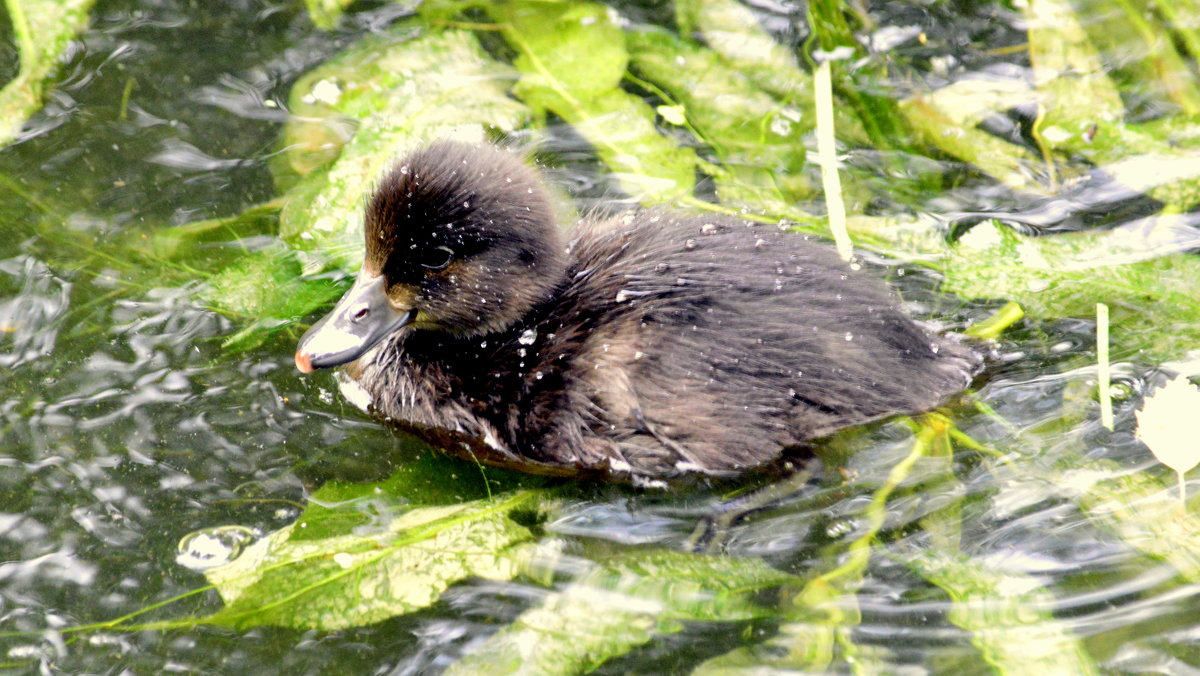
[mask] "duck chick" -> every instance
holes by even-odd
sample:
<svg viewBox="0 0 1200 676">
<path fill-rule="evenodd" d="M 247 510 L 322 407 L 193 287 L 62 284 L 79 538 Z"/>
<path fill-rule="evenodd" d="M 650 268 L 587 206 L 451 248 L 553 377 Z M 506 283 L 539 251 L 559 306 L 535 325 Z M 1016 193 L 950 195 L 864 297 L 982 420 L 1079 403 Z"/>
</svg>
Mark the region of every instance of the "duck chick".
<svg viewBox="0 0 1200 676">
<path fill-rule="evenodd" d="M 342 365 L 345 383 L 366 396 L 367 410 L 454 453 L 547 475 L 597 473 L 608 478 L 659 479 L 687 473 L 732 474 L 774 459 L 781 451 L 848 426 L 932 408 L 968 384 L 981 359 L 957 339 L 935 335 L 905 315 L 891 291 L 880 280 L 849 268 L 826 243 L 728 217 L 649 210 L 580 221 L 565 244 L 546 193 L 534 171 L 506 151 L 439 141 L 405 158 L 384 176 L 365 210 L 365 261 L 351 290 L 301 338 L 295 360 L 301 372 Z"/>
</svg>

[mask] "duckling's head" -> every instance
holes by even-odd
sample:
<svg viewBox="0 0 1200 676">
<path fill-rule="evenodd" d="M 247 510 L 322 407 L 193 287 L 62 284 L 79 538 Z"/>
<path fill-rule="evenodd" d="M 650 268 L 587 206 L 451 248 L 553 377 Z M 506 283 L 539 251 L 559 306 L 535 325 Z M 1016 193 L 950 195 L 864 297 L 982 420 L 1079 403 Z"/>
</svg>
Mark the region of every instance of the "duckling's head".
<svg viewBox="0 0 1200 676">
<path fill-rule="evenodd" d="M 550 296 L 565 274 L 566 258 L 549 199 L 536 174 L 512 154 L 497 149 L 454 142 L 437 142 L 403 159 L 384 177 L 368 204 L 365 219 L 365 261 L 353 286 L 331 311 L 302 337 L 296 355 L 296 366 L 304 372 L 351 362 L 400 328 L 444 331 L 462 338 L 505 330 Z"/>
</svg>

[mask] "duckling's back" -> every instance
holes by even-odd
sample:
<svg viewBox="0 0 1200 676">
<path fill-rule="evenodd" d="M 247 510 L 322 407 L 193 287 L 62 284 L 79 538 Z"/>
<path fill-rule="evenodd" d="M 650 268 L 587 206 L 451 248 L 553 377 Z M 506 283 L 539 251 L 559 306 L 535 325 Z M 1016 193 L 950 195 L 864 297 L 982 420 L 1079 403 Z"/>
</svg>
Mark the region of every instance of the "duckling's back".
<svg viewBox="0 0 1200 676">
<path fill-rule="evenodd" d="M 774 459 L 783 448 L 885 416 L 931 409 L 967 385 L 980 357 L 957 340 L 933 334 L 903 314 L 893 293 L 878 279 L 850 269 L 829 246 L 795 234 L 724 217 L 708 218 L 649 211 L 581 223 L 570 250 L 572 264 L 565 287 L 546 315 L 552 324 L 539 327 L 554 338 L 538 352 L 553 359 L 560 375 L 553 387 L 541 388 L 530 380 L 516 444 L 540 461 L 658 477 L 693 471 L 728 474 Z"/>
</svg>

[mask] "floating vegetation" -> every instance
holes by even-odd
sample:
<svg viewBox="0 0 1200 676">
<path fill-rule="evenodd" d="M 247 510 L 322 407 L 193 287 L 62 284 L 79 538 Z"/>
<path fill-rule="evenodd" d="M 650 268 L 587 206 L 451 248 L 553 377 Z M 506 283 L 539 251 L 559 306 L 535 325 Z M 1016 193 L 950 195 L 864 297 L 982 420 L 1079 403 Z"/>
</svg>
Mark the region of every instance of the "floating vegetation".
<svg viewBox="0 0 1200 676">
<path fill-rule="evenodd" d="M 272 184 L 234 215 L 183 211 L 146 219 L 139 204 L 109 222 L 99 217 L 123 178 L 73 192 L 0 169 L 0 199 L 22 244 L 0 263 L 0 356 L 14 373 L 3 431 L 16 440 L 0 462 L 18 478 L 5 483 L 0 535 L 35 539 L 55 520 L 79 525 L 80 535 L 7 553 L 1 567 L 7 666 L 56 665 L 79 649 L 167 631 L 274 627 L 353 643 L 380 622 L 420 637 L 441 617 L 470 605 L 471 637 L 434 636 L 419 657 L 450 673 L 584 673 L 595 669 L 713 673 L 896 671 L 918 663 L 940 673 L 1136 673 L 1200 668 L 1194 644 L 1200 525 L 1185 477 L 1200 456 L 1188 426 L 1200 409 L 1195 350 L 1200 341 L 1200 99 L 1200 12 L 1192 1 L 1142 6 L 1118 0 L 922 3 L 922 24 L 901 5 L 810 0 L 803 16 L 730 0 L 679 0 L 667 8 L 533 0 L 447 0 L 362 10 L 343 0 L 309 0 L 297 18 L 325 51 L 313 50 L 277 102 L 253 76 L 232 84 L 278 125 L 254 160 L 219 159 L 223 171 L 254 163 Z M 919 314 L 995 347 L 987 378 L 948 410 L 841 434 L 814 448 L 826 468 L 817 481 L 783 492 L 775 476 L 653 494 L 548 483 L 418 452 L 355 419 L 338 428 L 340 398 L 320 385 L 299 393 L 279 386 L 295 329 L 341 293 L 361 262 L 361 204 L 386 166 L 415 146 L 442 136 L 511 145 L 586 200 L 726 213 L 825 237 L 842 220 L 858 261 L 887 268 Z M 93 158 L 30 145 L 60 122 L 41 111 L 91 18 L 91 1 L 7 0 L 15 75 L 0 91 L 0 147 L 54 169 Z M 122 597 L 140 572 L 105 578 L 109 596 L 82 610 L 56 595 L 64 580 L 86 587 L 96 549 L 122 551 L 158 531 L 185 543 L 196 589 L 151 601 Z M 110 112 L 124 145 L 173 125 L 132 103 L 128 78 Z M 171 509 L 145 506 L 175 491 L 211 510 L 181 521 L 194 535 L 174 533 Z M 139 496 L 97 478 L 112 466 L 133 474 L 166 467 Z M 26 593 L 23 563 L 37 556 L 56 565 L 51 592 Z M 80 484 L 50 520 L 33 483 Z M 688 546 L 695 523 L 733 514 L 704 554 Z M 743 489 L 768 486 L 780 491 L 766 504 L 738 514 Z M 329 480 L 330 456 L 364 474 L 359 480 Z M 117 454 L 104 445 L 111 425 L 132 427 Z M 64 343 L 88 351 L 69 365 L 51 360 Z M 369 456 L 364 438 L 409 454 Z M 187 412 L 156 419 L 147 401 Z M 88 303 L 72 304 L 72 284 L 89 288 Z M 20 604 L 40 593 L 45 616 Z M 84 625 L 88 613 L 120 617 Z M 935 18 L 959 11 L 949 30 Z M 111 305 L 102 321 L 79 320 Z M 175 550 L 158 542 L 165 567 Z"/>
</svg>

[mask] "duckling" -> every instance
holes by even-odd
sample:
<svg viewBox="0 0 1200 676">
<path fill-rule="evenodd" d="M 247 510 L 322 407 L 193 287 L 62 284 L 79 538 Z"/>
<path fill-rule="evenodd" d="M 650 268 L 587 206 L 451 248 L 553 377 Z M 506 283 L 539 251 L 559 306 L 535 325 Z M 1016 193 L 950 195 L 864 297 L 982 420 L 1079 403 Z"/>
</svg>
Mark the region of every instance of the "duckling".
<svg viewBox="0 0 1200 676">
<path fill-rule="evenodd" d="M 365 260 L 350 291 L 301 338 L 294 361 L 301 372 L 342 365 L 343 390 L 362 397 L 366 410 L 457 455 L 537 473 L 655 481 L 692 473 L 728 476 L 762 464 L 807 441 L 890 415 L 926 411 L 967 386 L 981 359 L 955 337 L 937 336 L 905 315 L 884 282 L 851 268 L 825 243 L 731 217 L 646 210 L 581 220 L 565 244 L 547 193 L 534 171 L 506 150 L 442 141 L 417 150 L 385 174 L 365 210 Z"/>
</svg>

